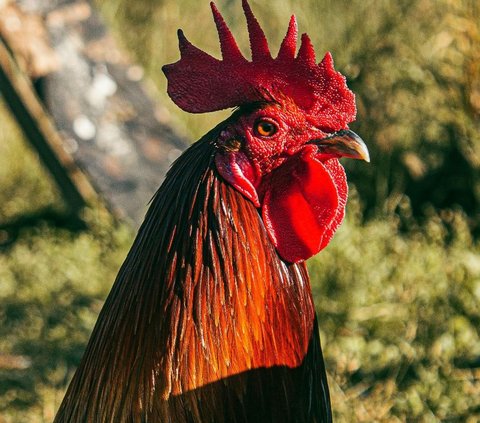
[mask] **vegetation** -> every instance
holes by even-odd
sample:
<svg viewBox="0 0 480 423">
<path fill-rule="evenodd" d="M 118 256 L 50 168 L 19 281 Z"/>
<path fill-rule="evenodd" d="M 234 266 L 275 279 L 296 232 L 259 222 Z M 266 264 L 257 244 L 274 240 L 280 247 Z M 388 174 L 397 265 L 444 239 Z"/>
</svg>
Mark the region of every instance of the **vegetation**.
<svg viewBox="0 0 480 423">
<path fill-rule="evenodd" d="M 318 52 L 332 50 L 337 68 L 344 72 L 357 95 L 358 123 L 352 126 L 367 142 L 372 153 L 372 165 L 347 163 L 351 188 L 347 219 L 328 248 L 309 262 L 337 422 L 475 422 L 480 420 L 480 246 L 478 241 L 480 208 L 480 28 L 480 5 L 474 0 L 371 1 L 293 0 L 283 2 L 250 0 L 275 50 L 285 32 L 289 14 L 296 11 L 301 31 L 309 31 Z M 135 234 L 96 204 L 84 212 L 87 229 L 72 228 L 51 220 L 19 228 L 18 232 L 0 231 L 0 422 L 50 422 L 79 359 L 101 305 Z M 98 3 L 104 15 L 124 45 L 158 86 L 158 97 L 192 133 L 192 138 L 201 135 L 226 113 L 195 117 L 178 111 L 166 97 L 161 65 L 178 59 L 174 29 L 181 26 L 194 43 L 218 56 L 219 49 L 207 2 L 191 2 L 110 0 Z M 0 107 L 0 223 L 9 222 L 47 210 L 62 213 L 62 200 L 5 109 Z M 245 52 L 248 45 L 239 1 L 217 0 Z"/>
</svg>

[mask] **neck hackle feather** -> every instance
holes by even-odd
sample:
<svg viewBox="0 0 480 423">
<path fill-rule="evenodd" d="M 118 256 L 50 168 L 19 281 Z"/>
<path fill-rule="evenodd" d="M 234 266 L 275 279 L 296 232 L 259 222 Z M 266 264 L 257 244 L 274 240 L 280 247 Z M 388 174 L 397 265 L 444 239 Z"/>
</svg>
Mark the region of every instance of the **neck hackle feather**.
<svg viewBox="0 0 480 423">
<path fill-rule="evenodd" d="M 307 271 L 304 263 L 288 264 L 282 261 L 269 240 L 257 209 L 237 191 L 217 176 L 211 159 L 218 130 L 210 133 L 187 150 L 172 167 L 164 183 L 155 196 L 142 226 L 102 310 L 81 363 L 70 385 L 55 422 L 103 422 L 234 423 L 329 422 L 331 417 L 328 389 Z"/>
</svg>

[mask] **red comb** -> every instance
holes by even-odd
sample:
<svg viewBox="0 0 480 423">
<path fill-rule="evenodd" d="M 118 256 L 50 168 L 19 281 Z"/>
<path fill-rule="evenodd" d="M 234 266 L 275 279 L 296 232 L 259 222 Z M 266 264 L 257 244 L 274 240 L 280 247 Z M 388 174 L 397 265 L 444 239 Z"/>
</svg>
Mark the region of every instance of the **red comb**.
<svg viewBox="0 0 480 423">
<path fill-rule="evenodd" d="M 287 33 L 281 45 L 277 58 L 272 58 L 265 35 L 246 0 L 241 0 L 247 21 L 252 57 L 250 62 L 242 55 L 230 30 L 213 2 L 211 6 L 214 20 L 218 31 L 223 60 L 218 60 L 194 46 L 186 39 L 182 31 L 178 31 L 181 58 L 178 62 L 164 66 L 163 70 L 168 80 L 168 94 L 179 107 L 188 112 L 197 113 L 207 112 L 239 106 L 260 101 L 270 101 L 280 96 L 276 93 L 289 97 L 310 116 L 314 123 L 335 130 L 342 129 L 355 119 L 356 110 L 354 95 L 347 87 L 345 77 L 334 70 L 332 55 L 328 52 L 320 63 L 316 64 L 314 48 L 308 36 L 304 33 L 301 38 L 301 45 L 296 58 L 297 38 L 297 25 L 295 17 L 291 18 Z"/>
</svg>

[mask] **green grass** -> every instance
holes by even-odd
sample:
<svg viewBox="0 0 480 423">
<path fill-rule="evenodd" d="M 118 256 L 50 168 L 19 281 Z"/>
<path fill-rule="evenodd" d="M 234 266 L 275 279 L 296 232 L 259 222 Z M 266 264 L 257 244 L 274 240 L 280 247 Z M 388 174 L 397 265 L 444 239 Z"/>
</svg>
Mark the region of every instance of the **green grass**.
<svg viewBox="0 0 480 423">
<path fill-rule="evenodd" d="M 35 226 L 0 231 L 0 403 L 0 422 L 48 422 L 52 420 L 67 383 L 77 365 L 99 311 L 134 235 L 130 229 L 114 221 L 101 205 L 97 207 L 85 210 L 83 217 L 89 226 L 87 231 L 72 231 L 41 220 Z M 42 215 L 47 208 L 62 214 L 64 206 L 58 193 L 36 155 L 25 142 L 5 108 L 0 104 L 0 172 L 1 176 L 0 207 L 1 223 L 13 222 L 25 215 Z"/>
<path fill-rule="evenodd" d="M 448 421 L 463 422 L 480 420 L 480 372 L 478 361 L 480 354 L 479 324 L 480 320 L 480 250 L 477 242 L 472 241 L 465 216 L 460 212 L 451 212 L 441 217 L 434 214 L 423 227 L 411 229 L 408 234 L 399 234 L 399 221 L 393 216 L 372 220 L 363 226 L 355 209 L 355 202 L 351 202 L 348 218 L 330 246 L 310 263 L 315 297 L 317 301 L 328 369 L 332 370 L 334 406 L 339 422 L 364 421 L 422 421 L 429 422 Z M 476 361 L 477 370 L 469 367 Z"/>
<path fill-rule="evenodd" d="M 358 99 L 359 115 L 355 128 L 367 142 L 372 153 L 372 165 L 349 163 L 349 179 L 355 183 L 350 195 L 347 219 L 327 249 L 309 263 L 337 422 L 480 422 L 480 245 L 472 234 L 478 229 L 480 125 L 480 57 L 478 51 L 478 5 L 472 1 L 400 2 L 291 0 L 283 2 L 250 1 L 276 51 L 291 13 L 296 11 L 301 30 L 309 32 L 319 52 L 332 49 L 337 67 L 346 73 Z M 0 423 L 50 422 L 82 352 L 99 311 L 134 236 L 131 230 L 113 219 L 99 203 L 85 210 L 86 230 L 73 230 L 44 221 L 15 233 L 0 230 Z M 124 46 L 141 62 L 158 88 L 157 96 L 196 138 L 226 114 L 194 116 L 179 112 L 165 96 L 165 83 L 159 66 L 178 59 L 174 29 L 183 27 L 191 41 L 217 56 L 219 51 L 207 2 L 182 2 L 109 0 L 101 3 L 102 12 Z M 63 202 L 51 181 L 4 107 L 0 104 L 0 224 L 50 209 L 62 214 Z M 247 43 L 239 2 L 217 1 L 245 52 Z"/>
</svg>

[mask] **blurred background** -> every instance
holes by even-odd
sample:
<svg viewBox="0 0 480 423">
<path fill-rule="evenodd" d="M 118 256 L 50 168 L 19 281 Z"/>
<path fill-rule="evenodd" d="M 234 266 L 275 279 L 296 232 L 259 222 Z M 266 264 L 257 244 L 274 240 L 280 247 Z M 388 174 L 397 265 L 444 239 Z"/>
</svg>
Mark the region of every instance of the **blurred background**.
<svg viewBox="0 0 480 423">
<path fill-rule="evenodd" d="M 345 162 L 351 189 L 346 220 L 329 247 L 309 262 L 336 422 L 479 422 L 480 414 L 480 162 L 480 3 L 475 0 L 379 0 L 250 0 L 253 9 L 264 28 L 273 52 L 277 51 L 291 14 L 296 13 L 300 32 L 309 32 L 319 57 L 331 50 L 337 69 L 344 74 L 357 97 L 358 117 L 351 127 L 368 143 L 372 164 Z M 0 228 L 0 422 L 50 422 L 78 362 L 101 307 L 135 234 L 131 226 L 112 216 L 100 201 L 82 211 L 82 224 L 59 218 L 39 218 L 32 224 L 17 225 L 14 232 Z M 218 57 L 220 48 L 207 1 L 137 0 L 98 0 L 97 7 L 116 40 L 153 83 L 148 93 L 166 108 L 173 122 L 192 142 L 229 114 L 190 115 L 180 111 L 166 96 L 166 83 L 160 66 L 178 60 L 176 29 L 181 27 L 192 43 Z M 0 225 L 46 210 L 59 217 L 66 206 L 60 193 L 0 97 Z M 216 1 L 246 55 L 248 51 L 248 40 L 240 0 Z"/>
</svg>

